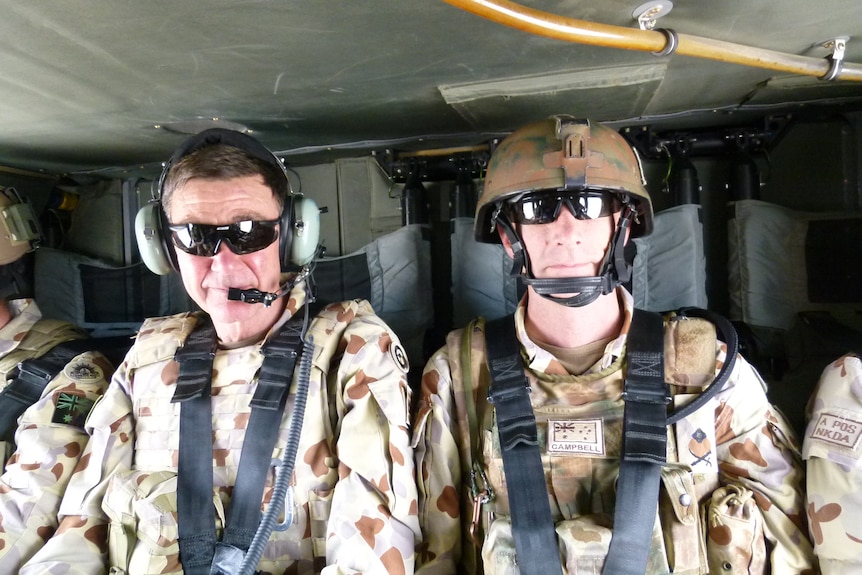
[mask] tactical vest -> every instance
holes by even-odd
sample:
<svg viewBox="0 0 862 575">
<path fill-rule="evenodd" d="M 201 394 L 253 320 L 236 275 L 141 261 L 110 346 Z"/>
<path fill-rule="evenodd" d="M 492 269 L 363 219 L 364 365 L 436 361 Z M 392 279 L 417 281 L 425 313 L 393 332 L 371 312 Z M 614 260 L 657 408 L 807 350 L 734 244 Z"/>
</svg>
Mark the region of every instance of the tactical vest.
<svg viewBox="0 0 862 575">
<path fill-rule="evenodd" d="M 23 338 L 14 349 L 0 358 L 0 391 L 7 385 L 9 374 L 18 367 L 19 363 L 28 359 L 40 357 L 59 343 L 85 337 L 84 333 L 70 323 L 58 320 L 44 318 L 37 321 L 26 333 Z M 6 436 L 0 438 L 0 455 L 3 459 L 4 464 L 14 450 L 13 435 L 15 430 L 11 430 Z"/>
<path fill-rule="evenodd" d="M 178 405 L 169 403 L 175 388 L 176 364 L 170 360 L 196 324 L 196 314 L 181 314 L 147 321 L 142 326 L 137 340 L 127 357 L 128 378 L 119 378 L 121 384 L 130 383 L 134 388 L 133 407 L 136 411 L 134 468 L 114 475 L 110 481 L 102 506 L 109 519 L 111 573 L 180 572 L 176 510 L 178 432 L 173 426 Z M 303 442 L 297 455 L 297 468 L 292 485 L 294 521 L 286 531 L 274 533 L 259 566 L 263 571 L 282 572 L 287 568 L 301 572 L 317 572 L 325 565 L 327 533 L 333 490 L 339 478 L 336 457 L 321 458 L 328 452 L 327 440 L 336 434 L 336 407 L 328 395 L 339 391 L 328 389 L 322 375 L 330 373 L 330 364 L 340 356 L 347 342 L 341 339 L 351 317 L 374 314 L 367 302 L 351 302 L 346 308 L 334 307 L 323 310 L 310 323 L 308 332 L 314 338 L 312 383 L 303 428 Z M 213 388 L 213 439 L 219 448 L 213 472 L 217 487 L 213 488 L 212 501 L 215 509 L 217 534 L 221 535 L 230 501 L 231 487 L 235 482 L 242 437 L 237 431 L 246 423 L 236 406 L 248 406 L 254 392 L 253 377 L 262 360 L 253 345 L 234 350 L 219 350 L 214 366 L 223 384 Z M 117 414 L 95 411 L 90 420 L 97 427 L 109 427 Z M 282 457 L 286 437 L 279 437 L 273 455 L 276 460 Z M 269 502 L 274 477 L 269 474 L 263 500 Z M 312 464 L 316 466 L 313 478 L 306 467 Z M 256 364 L 239 362 L 253 358 Z"/>
<path fill-rule="evenodd" d="M 668 463 L 662 468 L 660 497 L 646 573 L 650 575 L 674 573 L 762 572 L 767 564 L 760 512 L 749 490 L 737 484 L 719 489 L 713 409 L 703 408 L 668 429 Z M 618 475 L 622 430 L 623 400 L 618 398 L 623 385 L 623 356 L 606 370 L 584 377 L 590 389 L 604 390 L 601 398 L 584 402 L 533 404 L 543 465 L 564 572 L 600 575 L 607 554 L 613 530 L 616 479 Z M 487 574 L 519 574 L 508 506 L 508 497 L 494 408 L 485 400 L 490 381 L 485 360 L 484 321 L 480 318 L 465 327 L 459 349 L 450 344 L 450 357 L 462 357 L 451 377 L 469 416 L 473 400 L 475 417 L 462 432 L 471 450 L 461 449 L 462 469 L 473 470 L 462 489 L 462 509 L 472 509 L 476 523 L 467 529 L 477 547 L 463 549 L 465 561 L 476 566 L 480 555 Z M 716 336 L 713 324 L 703 319 L 687 318 L 665 323 L 665 373 L 677 406 L 684 404 L 711 382 L 715 371 Z M 563 378 L 525 371 L 534 391 L 541 383 L 559 385 Z M 710 528 L 721 530 L 733 526 L 735 547 L 728 544 L 727 537 L 710 536 Z M 740 539 L 750 541 L 748 557 L 737 548 Z M 737 568 L 744 562 L 746 571 L 728 570 Z"/>
</svg>

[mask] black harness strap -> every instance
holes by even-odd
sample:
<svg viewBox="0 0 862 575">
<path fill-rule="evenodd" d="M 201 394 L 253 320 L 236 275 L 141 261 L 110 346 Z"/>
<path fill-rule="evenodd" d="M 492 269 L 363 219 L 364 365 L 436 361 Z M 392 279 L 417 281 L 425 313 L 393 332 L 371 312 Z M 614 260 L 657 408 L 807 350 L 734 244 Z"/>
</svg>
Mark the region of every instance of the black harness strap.
<svg viewBox="0 0 862 575">
<path fill-rule="evenodd" d="M 625 402 L 621 462 L 617 490 L 614 530 L 603 573 L 610 575 L 642 575 L 645 571 L 658 502 L 661 470 L 666 458 L 668 388 L 664 380 L 663 335 L 663 320 L 660 314 L 635 310 L 627 343 L 627 370 L 623 395 Z M 495 408 L 506 480 L 509 487 L 509 502 L 519 568 L 524 575 L 558 573 L 562 570 L 538 442 L 535 418 L 529 398 L 513 317 L 507 316 L 488 323 L 486 341 L 491 382 L 489 397 Z"/>
<path fill-rule="evenodd" d="M 661 469 L 666 461 L 667 439 L 667 405 L 670 399 L 667 385 L 664 380 L 663 335 L 663 320 L 660 314 L 635 309 L 627 342 L 627 369 L 623 394 L 625 400 L 620 469 L 617 487 L 613 533 L 607 558 L 602 573 L 609 575 L 642 575 L 646 568 L 659 496 Z"/>
<path fill-rule="evenodd" d="M 292 377 L 298 356 L 302 353 L 302 319 L 288 322 L 278 335 L 268 341 L 261 351 L 264 356 L 255 393 L 250 403 L 252 410 L 240 459 L 236 483 L 227 517 L 227 525 L 222 538 L 222 544 L 238 548 L 245 552 L 249 547 L 260 523 L 261 515 L 260 507 L 267 473 L 271 466 L 273 449 L 280 429 L 282 416 L 289 394 Z"/>
<path fill-rule="evenodd" d="M 488 400 L 494 404 L 506 480 L 509 487 L 509 501 L 513 531 L 520 572 L 525 575 L 550 575 L 562 573 L 555 530 L 552 519 L 545 477 L 540 452 L 535 418 L 528 394 L 528 384 L 524 371 L 513 316 L 506 316 L 487 323 L 486 335 L 488 362 L 491 378 Z"/>
<path fill-rule="evenodd" d="M 214 512 L 204 513 L 204 509 L 212 509 L 212 407 L 210 397 L 213 358 L 215 353 L 215 333 L 209 320 L 192 333 L 174 358 L 180 363 L 180 372 L 173 401 L 181 402 L 180 423 L 180 445 L 178 467 L 178 521 L 180 556 L 184 571 L 189 575 L 209 575 L 214 565 L 236 564 L 248 549 L 260 522 L 260 507 L 266 478 L 288 396 L 295 364 L 302 350 L 303 318 L 295 315 L 279 332 L 268 340 L 261 349 L 264 360 L 260 369 L 256 391 L 250 403 L 252 410 L 239 463 L 237 477 L 221 543 L 216 540 Z M 211 449 L 201 449 L 208 444 Z"/>
<path fill-rule="evenodd" d="M 209 316 L 198 317 L 198 323 L 181 348 L 176 351 L 174 359 L 179 363 L 179 373 L 172 402 L 180 402 L 180 427 L 177 481 L 177 506 L 178 540 L 181 561 L 185 575 L 209 575 L 216 539 L 214 530 L 215 516 L 212 500 L 213 486 L 212 441 L 212 422 L 210 392 L 212 376 L 212 366 L 217 346 L 216 334 Z"/>
</svg>

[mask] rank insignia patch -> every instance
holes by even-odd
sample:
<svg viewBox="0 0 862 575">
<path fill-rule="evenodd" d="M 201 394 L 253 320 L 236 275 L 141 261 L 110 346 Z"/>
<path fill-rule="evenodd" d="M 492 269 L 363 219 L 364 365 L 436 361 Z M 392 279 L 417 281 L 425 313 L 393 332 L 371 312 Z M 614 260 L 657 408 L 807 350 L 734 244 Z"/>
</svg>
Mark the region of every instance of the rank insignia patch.
<svg viewBox="0 0 862 575">
<path fill-rule="evenodd" d="M 74 426 L 83 429 L 87 417 L 95 402 L 85 397 L 61 392 L 57 397 L 54 412 L 52 419 L 52 423 L 56 423 Z"/>
</svg>

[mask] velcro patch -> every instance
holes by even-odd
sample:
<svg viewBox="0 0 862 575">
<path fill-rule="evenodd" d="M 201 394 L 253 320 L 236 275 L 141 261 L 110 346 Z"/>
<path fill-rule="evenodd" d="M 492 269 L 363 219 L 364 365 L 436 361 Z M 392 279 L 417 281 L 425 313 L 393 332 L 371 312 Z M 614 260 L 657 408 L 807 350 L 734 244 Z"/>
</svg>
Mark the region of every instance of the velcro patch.
<svg viewBox="0 0 862 575">
<path fill-rule="evenodd" d="M 87 417 L 95 402 L 92 400 L 82 396 L 61 392 L 57 397 L 52 419 L 52 423 L 69 425 L 83 429 Z"/>
<path fill-rule="evenodd" d="M 557 421 L 548 420 L 547 453 L 563 453 L 602 457 L 606 454 L 605 449 L 603 423 L 601 419 Z"/>
<path fill-rule="evenodd" d="M 810 440 L 820 441 L 853 450 L 856 450 L 859 445 L 859 441 L 862 436 L 862 422 L 853 420 L 828 413 L 821 413 L 815 425 L 809 435 Z"/>
</svg>

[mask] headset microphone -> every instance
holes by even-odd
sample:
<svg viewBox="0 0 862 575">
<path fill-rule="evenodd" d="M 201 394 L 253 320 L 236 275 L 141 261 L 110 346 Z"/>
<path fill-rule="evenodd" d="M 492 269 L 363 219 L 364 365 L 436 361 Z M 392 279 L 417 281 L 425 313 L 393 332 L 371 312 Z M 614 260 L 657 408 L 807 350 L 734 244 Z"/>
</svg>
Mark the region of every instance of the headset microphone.
<svg viewBox="0 0 862 575">
<path fill-rule="evenodd" d="M 277 293 L 266 292 L 256 289 L 250 289 L 242 290 L 238 288 L 229 288 L 228 291 L 227 299 L 233 301 L 240 301 L 251 304 L 258 303 L 263 303 L 265 307 L 269 307 L 277 299 L 285 295 L 289 290 L 282 290 Z"/>
</svg>

